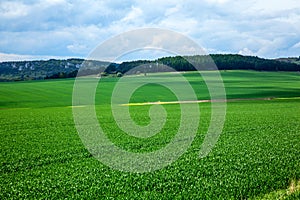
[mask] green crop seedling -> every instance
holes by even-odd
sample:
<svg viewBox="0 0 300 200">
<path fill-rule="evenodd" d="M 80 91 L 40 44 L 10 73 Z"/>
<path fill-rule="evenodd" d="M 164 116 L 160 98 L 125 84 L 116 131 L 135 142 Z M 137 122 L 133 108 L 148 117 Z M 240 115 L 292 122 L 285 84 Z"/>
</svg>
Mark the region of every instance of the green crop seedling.
<svg viewBox="0 0 300 200">
<path fill-rule="evenodd" d="M 94 158 L 83 145 L 77 133 L 72 116 L 72 90 L 74 79 L 0 83 L 0 142 L 1 150 L 0 163 L 0 199 L 61 199 L 65 198 L 102 199 L 118 198 L 134 199 L 266 199 L 274 197 L 299 198 L 300 160 L 300 77 L 298 73 L 277 72 L 231 71 L 221 72 L 228 98 L 226 119 L 224 129 L 215 147 L 208 156 L 200 159 L 198 153 L 206 133 L 211 114 L 209 102 L 199 103 L 201 115 L 197 134 L 190 148 L 176 161 L 163 169 L 148 173 L 134 173 L 122 172 L 111 169 Z M 166 123 L 160 133 L 147 139 L 142 139 L 127 135 L 119 129 L 113 118 L 110 105 L 110 96 L 119 77 L 102 78 L 96 93 L 96 105 L 97 117 L 102 123 L 109 137 L 117 146 L 132 152 L 150 152 L 161 148 L 168 144 L 174 136 L 179 125 L 180 115 L 180 104 L 161 104 L 166 110 L 168 114 Z M 131 97 L 131 103 L 177 101 L 176 96 L 166 88 L 152 83 L 138 89 Z M 199 100 L 210 99 L 204 82 L 194 72 L 183 74 L 191 84 Z M 141 106 L 130 106 L 131 117 L 137 124 L 146 125 L 151 121 L 148 114 L 151 104 Z M 173 78 L 171 73 L 147 74 L 147 77 L 152 76 Z M 143 76 L 131 76 L 132 81 L 144 78 Z M 174 75 L 172 84 L 181 84 Z M 85 80 L 88 87 L 89 78 Z M 194 117 L 192 111 L 189 116 Z"/>
</svg>

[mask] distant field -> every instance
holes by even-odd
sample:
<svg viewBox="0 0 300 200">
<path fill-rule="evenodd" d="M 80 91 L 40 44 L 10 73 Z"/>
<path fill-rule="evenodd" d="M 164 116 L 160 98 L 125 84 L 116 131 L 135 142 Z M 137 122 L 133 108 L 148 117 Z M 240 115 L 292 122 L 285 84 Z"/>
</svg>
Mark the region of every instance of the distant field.
<svg viewBox="0 0 300 200">
<path fill-rule="evenodd" d="M 218 199 L 278 198 L 278 196 L 287 196 L 287 191 L 292 181 L 300 181 L 300 98 L 300 74 L 283 72 L 226 71 L 221 73 L 226 88 L 227 98 L 260 98 L 271 97 L 275 99 L 267 101 L 251 100 L 228 102 L 225 126 L 216 146 L 206 158 L 199 159 L 198 154 L 207 130 L 210 117 L 210 103 L 200 103 L 201 119 L 196 137 L 188 151 L 175 162 L 164 169 L 149 173 L 138 174 L 121 172 L 113 170 L 93 158 L 83 145 L 74 126 L 72 114 L 72 94 L 74 79 L 68 79 L 26 82 L 0 83 L 0 144 L 1 148 L 0 163 L 0 199 L 15 198 L 55 198 L 83 198 L 104 199 L 108 198 L 149 199 L 177 199 Z M 169 114 L 165 126 L 159 134 L 145 140 L 126 135 L 116 127 L 109 105 L 112 91 L 118 78 L 101 79 L 96 98 L 96 107 L 98 119 L 111 140 L 117 145 L 131 152 L 147 152 L 160 149 L 170 142 L 177 130 L 180 118 L 180 108 L 179 104 L 163 105 Z M 131 98 L 131 102 L 175 101 L 176 97 L 167 89 L 156 84 L 150 84 L 138 89 Z M 196 73 L 183 73 L 195 89 L 198 100 L 209 99 L 208 91 L 202 79 Z M 130 106 L 131 114 L 136 123 L 145 125 L 149 122 L 148 111 L 150 106 Z M 182 84 L 176 78 L 176 74 L 148 74 L 162 81 L 173 81 L 173 84 Z M 289 198 L 300 198 L 300 190 L 298 189 L 288 194 Z M 131 81 L 139 82 L 148 77 L 131 77 Z M 88 87 L 90 78 L 85 80 Z"/>
<path fill-rule="evenodd" d="M 221 73 L 226 88 L 227 98 L 250 98 L 273 97 L 300 97 L 300 89 L 299 85 L 300 81 L 300 74 L 295 72 L 266 72 L 244 71 L 227 71 Z M 72 95 L 74 79 L 58 79 L 56 80 L 35 81 L 15 82 L 6 82 L 0 83 L 0 108 L 34 107 L 49 107 L 72 106 Z M 132 98 L 132 102 L 142 102 L 160 100 L 176 100 L 174 95 L 165 95 L 165 88 L 155 85 L 149 85 L 141 90 L 137 91 L 135 96 Z M 198 74 L 194 72 L 189 72 L 183 74 L 190 82 L 194 89 L 199 100 L 206 99 L 210 99 L 207 89 L 204 82 Z M 96 101 L 97 104 L 105 103 L 109 103 L 111 92 L 118 79 L 116 78 L 103 78 L 101 81 L 98 92 L 99 101 Z M 169 73 L 151 74 L 150 76 L 160 77 L 162 81 L 165 81 L 166 77 L 170 78 L 175 77 L 172 81 L 176 84 L 181 84 L 176 79 L 176 74 Z M 141 76 L 132 77 L 132 81 L 142 81 L 147 77 Z M 154 95 L 143 95 L 146 93 L 150 94 L 155 91 Z M 213 73 L 209 72 L 202 72 L 208 74 L 212 73 L 212 80 L 213 78 Z M 88 77 L 86 83 L 89 84 Z"/>
</svg>

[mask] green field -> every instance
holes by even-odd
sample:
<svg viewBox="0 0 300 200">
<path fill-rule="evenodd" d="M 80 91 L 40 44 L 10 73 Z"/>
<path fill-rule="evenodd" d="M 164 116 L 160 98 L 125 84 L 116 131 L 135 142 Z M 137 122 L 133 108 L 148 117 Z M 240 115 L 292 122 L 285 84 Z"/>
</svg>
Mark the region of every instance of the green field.
<svg viewBox="0 0 300 200">
<path fill-rule="evenodd" d="M 203 159 L 199 159 L 199 151 L 209 124 L 211 103 L 199 103 L 201 118 L 197 134 L 190 148 L 175 162 L 163 169 L 148 173 L 132 173 L 113 170 L 95 159 L 88 151 L 82 143 L 75 128 L 72 113 L 72 95 L 74 79 L 0 83 L 0 144 L 1 148 L 0 163 L 0 199 L 62 199 L 66 198 L 91 199 L 222 199 L 277 199 L 282 196 L 292 199 L 300 199 L 299 183 L 294 191 L 290 192 L 291 183 L 300 179 L 300 74 L 283 72 L 227 71 L 221 72 L 228 99 L 244 98 L 248 100 L 228 102 L 225 126 L 217 144 L 209 155 Z M 180 118 L 180 104 L 163 105 L 168 114 L 167 121 L 160 133 L 150 138 L 140 139 L 129 136 L 119 130 L 113 118 L 109 104 L 112 90 L 119 78 L 105 78 L 100 81 L 96 97 L 96 108 L 98 120 L 110 139 L 118 146 L 132 152 L 148 152 L 162 148 L 170 142 L 176 133 Z M 131 102 L 176 101 L 174 94 L 167 89 L 156 84 L 150 84 L 138 89 L 131 98 Z M 209 99 L 209 95 L 204 81 L 195 73 L 185 73 L 184 75 L 194 88 L 198 99 Z M 150 106 L 130 106 L 132 119 L 138 124 L 146 125 L 150 121 L 148 114 Z M 129 81 L 138 82 L 150 76 L 162 81 L 170 79 L 175 86 L 181 84 L 173 73 L 150 74 L 146 77 L 141 76 L 131 77 Z M 273 100 L 249 100 L 254 98 L 265 98 L 270 96 Z M 213 79 L 214 73 L 204 72 L 209 76 Z M 86 78 L 87 88 L 92 78 Z"/>
</svg>

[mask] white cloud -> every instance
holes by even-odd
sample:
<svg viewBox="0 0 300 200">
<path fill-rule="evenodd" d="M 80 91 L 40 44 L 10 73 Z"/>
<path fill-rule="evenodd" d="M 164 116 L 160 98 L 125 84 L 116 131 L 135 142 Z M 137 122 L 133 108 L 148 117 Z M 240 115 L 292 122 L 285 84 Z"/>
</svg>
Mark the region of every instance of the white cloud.
<svg viewBox="0 0 300 200">
<path fill-rule="evenodd" d="M 182 8 L 183 7 L 179 4 L 178 4 L 173 7 L 166 9 L 165 16 L 167 16 L 175 14 L 179 12 L 180 12 L 180 11 Z"/>
<path fill-rule="evenodd" d="M 87 45 L 75 43 L 73 44 L 67 45 L 67 49 L 71 51 L 72 52 L 77 54 L 78 53 L 86 52 L 86 51 L 90 49 L 86 46 Z"/>
<path fill-rule="evenodd" d="M 119 33 L 137 28 L 148 27 L 166 28 L 185 34 L 201 44 L 212 53 L 217 52 L 228 52 L 233 53 L 237 52 L 248 53 L 252 52 L 256 55 L 264 57 L 274 57 L 283 55 L 294 56 L 299 56 L 300 50 L 297 44 L 300 40 L 300 5 L 298 0 L 272 1 L 272 3 L 260 0 L 247 0 L 243 1 L 221 0 L 180 1 L 168 0 L 164 1 L 158 0 L 140 1 L 134 0 L 124 1 L 120 0 L 112 1 L 65 0 L 27 1 L 15 1 L 1 0 L 0 5 L 0 51 L 15 54 L 26 54 L 86 56 L 89 52 L 101 42 Z"/>
<path fill-rule="evenodd" d="M 143 13 L 143 12 L 140 8 L 133 6 L 132 6 L 131 10 L 122 20 L 121 18 L 121 22 L 125 22 L 125 23 L 140 19 Z"/>
<path fill-rule="evenodd" d="M 0 62 L 11 61 L 16 61 L 39 60 L 57 59 L 66 59 L 70 57 L 58 56 L 40 55 L 25 55 L 15 54 L 11 54 L 1 53 L 0 51 Z"/>
<path fill-rule="evenodd" d="M 258 0 L 254 0 L 252 4 L 252 9 L 272 13 L 270 12 L 279 11 L 294 9 L 300 8 L 300 5 L 299 0 L 285 0 L 284 2 L 281 0 L 273 0 L 270 2 L 271 1 Z"/>
<path fill-rule="evenodd" d="M 183 16 L 172 16 L 160 21 L 159 26 L 160 27 L 162 27 L 174 30 L 180 30 L 180 32 L 187 34 L 191 32 L 196 26 L 197 28 L 198 23 L 196 19 L 190 18 L 186 18 Z M 178 23 L 179 20 L 182 23 Z"/>
<path fill-rule="evenodd" d="M 66 3 L 66 1 L 64 0 L 43 0 L 43 4 L 48 6 L 57 5 L 61 5 Z"/>
<path fill-rule="evenodd" d="M 26 5 L 22 3 L 16 2 L 11 2 L 7 1 L 9 2 L 1 2 L 0 5 L 0 14 L 1 18 L 16 18 L 23 17 L 27 15 L 29 10 L 29 6 Z"/>
<path fill-rule="evenodd" d="M 293 48 L 300 48 L 300 42 L 296 43 L 294 46 L 293 44 Z"/>
<path fill-rule="evenodd" d="M 229 2 L 229 0 L 205 0 L 206 2 L 216 4 L 223 4 Z"/>
<path fill-rule="evenodd" d="M 254 55 L 254 53 L 250 50 L 248 48 L 244 48 L 238 52 L 238 54 L 245 55 Z"/>
</svg>

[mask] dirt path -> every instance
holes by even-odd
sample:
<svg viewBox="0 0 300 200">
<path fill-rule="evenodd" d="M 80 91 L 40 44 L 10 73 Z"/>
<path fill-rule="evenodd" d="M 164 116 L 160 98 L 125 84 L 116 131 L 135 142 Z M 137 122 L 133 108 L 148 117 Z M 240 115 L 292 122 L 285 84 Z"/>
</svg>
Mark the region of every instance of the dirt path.
<svg viewBox="0 0 300 200">
<path fill-rule="evenodd" d="M 214 102 L 226 102 L 243 101 L 248 101 L 263 100 L 265 101 L 268 100 L 276 99 L 273 97 L 270 97 L 266 98 L 240 98 L 226 99 L 208 100 L 200 100 L 188 101 L 190 100 L 182 101 L 169 101 L 163 102 L 159 101 L 157 102 L 153 102 L 135 103 L 121 104 L 121 106 L 138 106 L 151 105 L 155 105 L 172 104 L 184 104 L 197 103 Z"/>
</svg>

